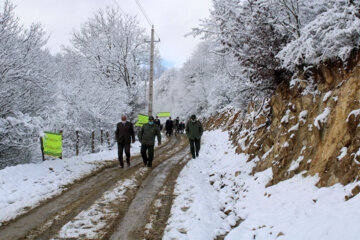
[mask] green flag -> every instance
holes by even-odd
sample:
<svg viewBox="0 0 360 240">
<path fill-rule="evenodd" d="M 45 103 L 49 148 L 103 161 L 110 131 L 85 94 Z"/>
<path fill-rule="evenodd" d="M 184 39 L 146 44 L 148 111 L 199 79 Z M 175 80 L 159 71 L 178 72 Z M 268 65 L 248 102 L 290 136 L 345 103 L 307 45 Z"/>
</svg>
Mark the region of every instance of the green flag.
<svg viewBox="0 0 360 240">
<path fill-rule="evenodd" d="M 140 123 L 138 120 L 135 125 L 135 126 L 139 126 L 142 127 L 143 125 L 143 123 Z"/>
<path fill-rule="evenodd" d="M 57 133 L 47 132 L 43 132 L 45 133 L 45 137 L 42 138 L 44 151 L 44 155 L 47 155 L 55 157 L 62 157 L 62 133 Z"/>
<path fill-rule="evenodd" d="M 142 124 L 148 123 L 148 118 L 150 118 L 146 115 L 140 114 L 138 116 L 138 120 L 135 125 L 136 126 L 140 126 L 140 127 L 144 125 Z"/>
<path fill-rule="evenodd" d="M 157 116 L 160 117 L 170 117 L 171 115 L 171 113 L 169 112 L 160 112 L 162 113 L 158 113 Z"/>
</svg>

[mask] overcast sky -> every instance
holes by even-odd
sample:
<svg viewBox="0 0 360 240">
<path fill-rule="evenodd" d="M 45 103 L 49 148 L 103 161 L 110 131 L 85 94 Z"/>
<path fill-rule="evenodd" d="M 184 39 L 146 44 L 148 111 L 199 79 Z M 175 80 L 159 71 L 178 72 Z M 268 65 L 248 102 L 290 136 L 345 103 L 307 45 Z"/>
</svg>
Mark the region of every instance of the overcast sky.
<svg viewBox="0 0 360 240">
<path fill-rule="evenodd" d="M 155 30 L 161 39 L 161 43 L 156 43 L 160 50 L 161 55 L 167 66 L 181 67 L 184 62 L 189 58 L 196 45 L 201 40 L 190 37 L 185 38 L 184 35 L 190 31 L 192 27 L 198 26 L 199 20 L 208 16 L 212 4 L 212 0 L 139 0 L 155 27 Z M 69 45 L 69 40 L 73 31 L 79 29 L 82 24 L 100 8 L 104 8 L 108 5 L 115 5 L 115 0 L 12 0 L 16 5 L 16 15 L 19 17 L 22 24 L 29 26 L 32 22 L 41 23 L 46 32 L 50 34 L 50 38 L 48 42 L 48 47 L 51 53 L 56 53 L 61 51 L 61 45 Z M 141 26 L 147 28 L 150 37 L 150 27 L 137 6 L 135 0 L 116 0 L 124 12 L 137 16 Z M 0 0 L 2 7 L 4 0 Z"/>
</svg>

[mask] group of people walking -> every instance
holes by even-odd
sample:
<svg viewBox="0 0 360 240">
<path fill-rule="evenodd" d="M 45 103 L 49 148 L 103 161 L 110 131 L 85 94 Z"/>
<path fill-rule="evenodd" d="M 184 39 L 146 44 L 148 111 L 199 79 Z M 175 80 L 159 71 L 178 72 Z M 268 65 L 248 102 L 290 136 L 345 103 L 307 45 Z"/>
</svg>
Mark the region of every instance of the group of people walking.
<svg viewBox="0 0 360 240">
<path fill-rule="evenodd" d="M 148 122 L 142 126 L 138 134 L 138 138 L 141 144 L 141 154 L 144 165 L 151 168 L 154 157 L 155 138 L 157 137 L 157 141 L 158 145 L 161 145 L 161 133 L 162 125 L 157 116 L 155 120 L 151 115 Z M 171 136 L 174 128 L 176 133 L 180 133 L 186 130 L 186 134 L 189 140 L 191 154 L 194 159 L 199 156 L 201 138 L 203 131 L 201 122 L 197 120 L 195 115 L 192 115 L 186 125 L 183 121 L 180 122 L 178 117 L 173 121 L 169 118 L 166 122 L 165 127 L 167 136 Z M 117 125 L 115 133 L 115 137 L 118 145 L 118 157 L 121 168 L 124 168 L 123 153 L 125 152 L 127 166 L 131 167 L 130 158 L 131 157 L 130 150 L 130 145 L 135 142 L 135 131 L 132 123 L 128 121 L 126 116 L 122 114 L 121 121 Z"/>
<path fill-rule="evenodd" d="M 176 136 L 177 133 L 184 133 L 185 125 L 185 123 L 184 122 L 179 120 L 179 117 L 178 117 L 174 120 L 171 119 L 171 117 L 169 117 L 165 124 L 166 134 L 167 136 L 171 136 L 174 131 Z"/>
</svg>

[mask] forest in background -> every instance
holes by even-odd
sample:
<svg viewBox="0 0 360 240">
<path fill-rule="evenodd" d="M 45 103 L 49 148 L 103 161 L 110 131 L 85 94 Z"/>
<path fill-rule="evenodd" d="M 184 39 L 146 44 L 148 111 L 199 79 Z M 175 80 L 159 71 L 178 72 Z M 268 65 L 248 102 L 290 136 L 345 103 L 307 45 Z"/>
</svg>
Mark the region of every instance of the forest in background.
<svg viewBox="0 0 360 240">
<path fill-rule="evenodd" d="M 148 78 L 149 72 L 148 68 L 150 45 L 143 40 L 148 37 L 144 29 L 140 27 L 136 17 L 122 14 L 119 8 L 110 6 L 105 9 L 100 9 L 77 30 L 72 34 L 70 46 L 63 46 L 63 53 L 52 56 L 45 46 L 49 37 L 40 24 L 32 24 L 30 28 L 26 28 L 20 24 L 15 12 L 16 7 L 11 1 L 7 0 L 0 6 L 0 160 L 0 169 L 12 165 L 41 161 L 41 157 L 39 137 L 43 131 L 63 131 L 63 152 L 65 157 L 75 155 L 76 130 L 80 132 L 80 153 L 90 152 L 91 146 L 91 132 L 95 131 L 96 141 L 100 143 L 100 130 L 109 131 L 112 144 L 115 125 L 119 121 L 121 114 L 126 114 L 131 119 L 135 119 L 138 113 L 144 111 L 145 101 L 144 81 Z M 156 77 L 162 72 L 161 60 L 157 50 L 155 56 Z M 97 152 L 101 145 L 97 143 Z"/>
<path fill-rule="evenodd" d="M 201 37 L 203 41 L 181 69 L 171 69 L 165 72 L 155 84 L 155 103 L 159 111 L 167 111 L 170 105 L 175 115 L 185 119 L 191 114 L 196 113 L 204 117 L 228 108 L 246 109 L 250 102 L 257 102 L 269 98 L 279 84 L 284 81 L 289 82 L 295 82 L 300 73 L 309 76 L 317 72 L 316 68 L 321 64 L 341 63 L 346 67 L 351 56 L 358 53 L 360 38 L 360 0 L 321 0 L 317 1 L 307 0 L 213 0 L 213 7 L 208 18 L 202 20 L 200 25 L 192 30 L 189 35 Z M 306 81 L 310 81 L 315 89 L 317 83 L 311 77 Z"/>
</svg>

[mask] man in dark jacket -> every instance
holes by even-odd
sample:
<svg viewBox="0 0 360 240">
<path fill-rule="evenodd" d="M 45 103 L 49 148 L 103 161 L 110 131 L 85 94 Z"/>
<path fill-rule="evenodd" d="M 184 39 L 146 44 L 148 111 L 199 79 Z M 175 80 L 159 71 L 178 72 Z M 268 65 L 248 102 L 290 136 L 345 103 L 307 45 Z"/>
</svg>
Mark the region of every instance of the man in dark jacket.
<svg viewBox="0 0 360 240">
<path fill-rule="evenodd" d="M 186 133 L 189 139 L 190 145 L 190 149 L 193 159 L 199 156 L 199 154 L 201 138 L 203 131 L 202 125 L 200 121 L 197 120 L 195 115 L 192 115 L 190 119 L 187 123 L 186 128 Z"/>
<path fill-rule="evenodd" d="M 185 124 L 182 120 L 180 123 L 180 133 L 183 134 L 184 133 L 185 125 Z"/>
<path fill-rule="evenodd" d="M 161 122 L 159 118 L 158 117 L 157 115 L 156 118 L 154 121 L 154 122 L 159 128 L 161 130 L 160 128 Z"/>
<path fill-rule="evenodd" d="M 123 159 L 123 150 L 126 150 L 125 151 L 127 166 L 130 167 L 130 142 L 134 143 L 135 141 L 135 135 L 133 125 L 131 122 L 127 121 L 126 115 L 122 115 L 121 119 L 122 121 L 117 124 L 115 135 L 118 146 L 118 157 L 121 168 L 125 167 L 124 166 Z"/>
<path fill-rule="evenodd" d="M 171 136 L 172 134 L 173 124 L 173 120 L 172 122 L 171 117 L 169 117 L 169 118 L 166 122 L 165 126 L 166 130 L 166 134 L 167 136 Z"/>
<path fill-rule="evenodd" d="M 175 131 L 175 135 L 180 132 L 180 122 L 179 117 L 177 117 L 174 122 L 175 128 L 174 127 Z"/>
<path fill-rule="evenodd" d="M 157 136 L 158 144 L 159 146 L 161 143 L 161 136 L 160 131 L 158 127 L 154 122 L 154 117 L 150 116 L 149 118 L 149 122 L 148 123 L 143 125 L 139 133 L 139 140 L 141 143 L 141 154 L 143 159 L 144 165 L 148 167 L 152 167 L 152 163 L 154 155 L 155 136 Z"/>
</svg>

